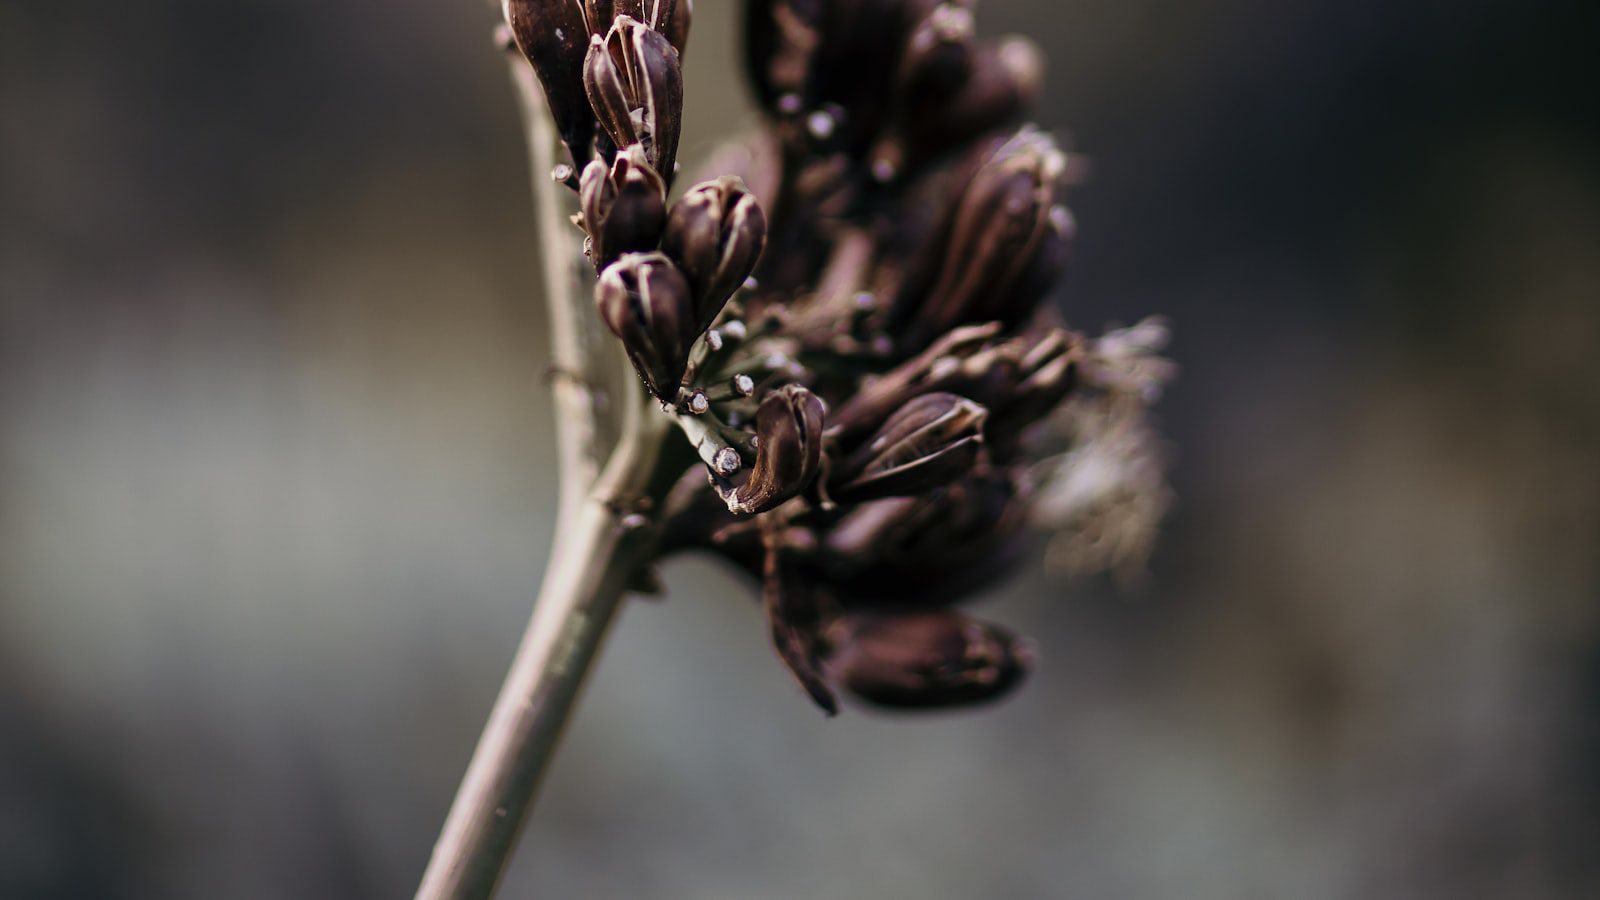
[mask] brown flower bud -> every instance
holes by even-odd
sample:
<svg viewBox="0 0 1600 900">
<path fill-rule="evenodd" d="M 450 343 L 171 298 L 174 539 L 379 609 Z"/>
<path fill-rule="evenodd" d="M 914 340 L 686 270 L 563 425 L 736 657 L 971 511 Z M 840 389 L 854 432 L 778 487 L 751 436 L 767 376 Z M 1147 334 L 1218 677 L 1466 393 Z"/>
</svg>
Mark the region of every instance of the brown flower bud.
<svg viewBox="0 0 1600 900">
<path fill-rule="evenodd" d="M 590 37 L 582 8 L 572 0 L 502 0 L 502 10 L 518 48 L 532 65 L 538 77 L 559 133 L 571 152 L 574 160 L 580 164 L 589 157 L 589 145 L 595 133 L 595 119 L 583 91 L 583 70 Z"/>
<path fill-rule="evenodd" d="M 1058 328 L 1052 328 L 1039 335 L 1027 335 L 1009 344 L 1015 362 L 1013 380 L 990 404 L 991 416 L 987 429 L 987 434 L 996 455 L 1008 455 L 1016 446 L 1026 430 L 1056 409 L 1076 387 L 1079 363 L 1085 350 L 1070 333 Z"/>
<path fill-rule="evenodd" d="M 888 418 L 873 437 L 847 457 L 830 479 L 829 493 L 834 499 L 850 502 L 893 496 L 916 495 L 948 484 L 971 470 L 982 447 L 982 431 L 988 410 L 976 403 L 950 393 L 929 393 L 916 398 Z"/>
<path fill-rule="evenodd" d="M 692 10 L 691 0 L 581 0 L 589 34 L 605 34 L 618 16 L 628 16 L 665 35 L 681 54 L 685 46 Z"/>
<path fill-rule="evenodd" d="M 947 234 L 927 248 L 928 262 L 937 274 L 924 295 L 920 279 L 912 279 L 896 304 L 898 315 L 922 341 L 962 323 L 997 320 L 1010 327 L 1024 320 L 1042 295 L 1030 281 L 1031 293 L 1026 304 L 1019 302 L 1012 291 L 1032 272 L 1048 236 L 1055 230 L 1057 185 L 1066 161 L 1049 136 L 1026 127 L 988 156 L 978 168 L 955 203 Z"/>
<path fill-rule="evenodd" d="M 1029 502 L 1009 476 L 996 471 L 986 477 L 968 476 L 933 494 L 871 501 L 854 507 L 826 533 L 824 557 L 830 578 L 847 604 L 853 607 L 891 607 L 928 609 L 956 602 L 973 591 L 992 589 L 1017 565 L 1029 544 L 1016 538 L 1028 519 Z"/>
<path fill-rule="evenodd" d="M 666 37 L 630 16 L 618 15 L 605 37 L 593 37 L 583 67 L 584 87 L 598 121 L 611 141 L 619 148 L 642 143 L 648 161 L 669 183 L 673 176 L 682 114 L 682 77 L 678 54 Z"/>
<path fill-rule="evenodd" d="M 1031 647 L 1004 630 L 949 610 L 892 614 L 849 614 L 833 626 L 835 649 L 826 669 L 837 681 L 865 701 L 890 707 L 939 707 L 976 703 L 996 699 L 1020 683 L 1032 663 Z"/>
<path fill-rule="evenodd" d="M 830 418 L 830 435 L 834 436 L 848 449 L 891 414 L 917 396 L 934 391 L 959 392 L 948 386 L 950 370 L 967 367 L 967 361 L 987 348 L 1001 331 L 997 322 L 956 328 L 944 334 L 917 356 L 902 363 L 887 373 L 860 386 Z"/>
<path fill-rule="evenodd" d="M 809 486 L 820 468 L 824 411 L 821 401 L 807 389 L 798 385 L 787 385 L 768 394 L 759 407 L 756 416 L 756 457 L 747 481 L 725 495 L 729 511 L 739 515 L 763 512 L 774 508 L 802 492 Z"/>
<path fill-rule="evenodd" d="M 1043 78 L 1042 54 L 1031 40 L 1015 36 L 996 42 L 962 44 L 966 52 L 958 61 L 953 51 L 946 51 L 945 58 L 934 56 L 909 75 L 914 79 L 902 90 L 905 101 L 901 131 L 887 148 L 875 152 L 875 158 L 885 158 L 896 171 L 909 171 L 986 133 L 1018 120 L 1036 95 Z"/>
<path fill-rule="evenodd" d="M 673 402 L 686 369 L 689 350 L 699 333 L 694 326 L 688 285 L 671 261 L 659 253 L 630 253 L 622 256 L 603 271 L 596 287 L 596 301 L 601 318 L 621 341 L 632 364 L 653 395 L 664 403 Z"/>
<path fill-rule="evenodd" d="M 766 237 L 766 217 L 755 197 L 738 177 L 725 176 L 695 186 L 671 207 L 661 249 L 680 266 L 694 291 L 698 323 L 702 328 L 709 327 L 732 294 L 753 272 L 765 245 Z"/>
<path fill-rule="evenodd" d="M 797 104 L 805 87 L 812 59 L 821 41 L 821 29 L 828 4 L 822 0 L 748 0 L 745 4 L 745 45 L 747 71 L 759 102 L 770 112 L 780 112 L 780 99 L 791 95 Z"/>
<path fill-rule="evenodd" d="M 648 251 L 656 247 L 666 220 L 665 197 L 666 187 L 660 176 L 645 160 L 642 147 L 636 144 L 617 154 L 609 167 L 600 159 L 592 160 L 584 170 L 580 184 L 580 202 L 583 226 L 590 236 L 589 254 L 597 270 L 603 269 L 623 253 Z"/>
</svg>

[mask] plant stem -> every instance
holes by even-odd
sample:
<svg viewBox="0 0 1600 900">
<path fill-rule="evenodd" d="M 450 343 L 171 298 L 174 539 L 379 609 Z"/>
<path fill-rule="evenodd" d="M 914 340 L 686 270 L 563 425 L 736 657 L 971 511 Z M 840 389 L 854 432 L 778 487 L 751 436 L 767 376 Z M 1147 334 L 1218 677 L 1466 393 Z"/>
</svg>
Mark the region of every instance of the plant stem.
<svg viewBox="0 0 1600 900">
<path fill-rule="evenodd" d="M 502 872 L 585 675 L 621 597 L 639 570 L 655 556 L 656 530 L 627 512 L 637 499 L 650 494 L 666 425 L 663 416 L 639 416 L 621 441 L 592 492 L 580 506 L 563 542 L 563 555 L 551 559 L 534 613 L 455 799 L 416 896 L 430 900 L 489 897 Z"/>
<path fill-rule="evenodd" d="M 620 427 L 607 427 L 601 383 L 627 362 L 608 343 L 599 340 L 596 318 L 585 293 L 575 290 L 577 258 L 556 186 L 549 177 L 556 158 L 556 137 L 531 67 L 513 49 L 508 57 L 526 128 L 550 328 L 560 499 L 551 554 L 535 609 L 449 812 L 416 895 L 427 900 L 489 897 L 502 873 L 586 675 L 622 596 L 655 556 L 659 533 L 644 512 L 656 510 L 669 482 L 662 484 L 667 416 L 651 415 L 642 396 L 629 398 Z M 605 430 L 618 433 L 602 471 L 600 462 L 611 442 Z"/>
</svg>

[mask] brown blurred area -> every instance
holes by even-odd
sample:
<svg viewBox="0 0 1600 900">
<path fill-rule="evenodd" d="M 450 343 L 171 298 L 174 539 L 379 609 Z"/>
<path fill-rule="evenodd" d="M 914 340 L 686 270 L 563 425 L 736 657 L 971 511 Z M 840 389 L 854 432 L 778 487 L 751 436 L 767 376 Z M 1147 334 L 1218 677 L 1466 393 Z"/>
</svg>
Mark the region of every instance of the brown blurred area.
<svg viewBox="0 0 1600 900">
<path fill-rule="evenodd" d="M 988 0 L 980 28 L 1034 36 L 1052 61 L 1040 120 L 1093 159 L 1093 180 L 1073 198 L 1081 236 L 1064 310 L 1082 328 L 1164 312 L 1176 322 L 1182 379 L 1161 405 L 1180 499 L 1141 590 L 1032 574 L 997 588 L 985 610 L 1038 639 L 1040 670 L 1011 703 L 983 712 L 912 718 L 856 710 L 822 721 L 771 656 L 748 588 L 705 562 L 672 564 L 667 599 L 630 605 L 614 633 L 508 879 L 506 897 L 1592 898 L 1600 884 L 1600 122 L 1593 4 L 1084 0 Z M 526 615 L 543 563 L 555 485 L 531 224 L 515 109 L 482 3 L 151 0 L 138 4 L 0 6 L 0 897 L 355 898 L 409 896 Z M 732 4 L 702 0 L 687 60 L 686 164 L 752 120 L 734 60 Z"/>
</svg>

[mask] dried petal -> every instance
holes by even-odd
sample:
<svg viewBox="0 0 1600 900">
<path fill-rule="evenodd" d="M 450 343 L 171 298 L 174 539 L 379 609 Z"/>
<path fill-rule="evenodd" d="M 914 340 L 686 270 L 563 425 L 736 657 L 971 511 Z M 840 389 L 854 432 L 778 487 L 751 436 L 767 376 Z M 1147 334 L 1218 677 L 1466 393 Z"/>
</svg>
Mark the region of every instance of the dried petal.
<svg viewBox="0 0 1600 900">
<path fill-rule="evenodd" d="M 655 248 L 664 227 L 666 217 L 665 200 L 666 187 L 660 176 L 645 160 L 642 147 L 636 144 L 617 154 L 609 167 L 600 159 L 592 160 L 584 170 L 580 184 L 580 201 L 583 225 L 590 237 L 590 256 L 598 271 L 624 253 L 646 251 Z"/>
<path fill-rule="evenodd" d="M 967 399 L 950 393 L 932 393 L 915 398 L 890 417 L 870 440 L 847 457 L 830 481 L 829 494 L 836 500 L 852 502 L 883 497 L 919 494 L 950 483 L 972 469 L 982 447 L 982 433 L 987 409 Z"/>
<path fill-rule="evenodd" d="M 688 285 L 671 261 L 659 253 L 630 253 L 622 256 L 603 271 L 596 288 L 596 302 L 601 318 L 621 341 L 632 364 L 653 395 L 664 403 L 673 402 L 686 369 L 689 350 L 699 333 L 694 327 Z"/>
<path fill-rule="evenodd" d="M 662 241 L 662 250 L 677 263 L 688 279 L 696 299 L 698 321 L 702 328 L 709 327 L 732 294 L 753 272 L 765 245 L 767 228 L 765 214 L 754 196 L 736 176 L 723 177 L 697 185 L 672 206 Z"/>
<path fill-rule="evenodd" d="M 755 462 L 746 481 L 725 497 L 730 512 L 737 514 L 754 514 L 772 509 L 805 490 L 820 470 L 824 413 L 821 401 L 807 389 L 798 385 L 787 385 L 768 394 L 759 407 L 756 418 L 757 449 Z"/>
<path fill-rule="evenodd" d="M 872 703 L 894 707 L 943 707 L 995 700 L 1020 683 L 1032 663 L 1031 647 L 1001 628 L 946 610 L 933 611 L 891 614 L 856 613 L 847 616 L 834 627 L 835 650 L 827 668 L 832 677 L 857 696 Z"/>
<path fill-rule="evenodd" d="M 622 148 L 635 143 L 643 144 L 648 162 L 669 182 L 673 175 L 682 115 L 682 77 L 678 54 L 666 37 L 630 16 L 618 15 L 604 38 L 593 37 L 583 67 L 583 85 L 602 129 L 615 145 Z"/>
</svg>

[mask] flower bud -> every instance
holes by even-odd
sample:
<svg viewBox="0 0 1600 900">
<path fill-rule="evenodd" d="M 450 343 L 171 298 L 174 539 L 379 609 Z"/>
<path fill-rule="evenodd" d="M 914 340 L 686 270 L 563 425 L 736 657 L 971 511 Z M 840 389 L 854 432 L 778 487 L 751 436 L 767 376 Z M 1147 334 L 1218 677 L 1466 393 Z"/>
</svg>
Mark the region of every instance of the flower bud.
<svg viewBox="0 0 1600 900">
<path fill-rule="evenodd" d="M 502 0 L 502 11 L 518 48 L 531 64 L 538 77 L 559 133 L 571 152 L 575 162 L 581 164 L 589 155 L 589 145 L 595 131 L 594 116 L 584 96 L 583 72 L 589 37 L 582 8 L 572 0 Z"/>
<path fill-rule="evenodd" d="M 632 364 L 653 395 L 664 403 L 673 402 L 686 369 L 689 350 L 699 333 L 694 327 L 688 285 L 671 261 L 659 253 L 630 253 L 622 256 L 603 270 L 596 288 L 596 301 L 601 318 L 621 341 Z"/>
<path fill-rule="evenodd" d="M 902 363 L 883 375 L 860 386 L 839 408 L 829 421 L 830 435 L 834 436 L 848 449 L 892 413 L 919 395 L 935 391 L 960 392 L 946 386 L 947 374 L 952 367 L 965 368 L 967 360 L 982 352 L 1001 331 L 997 323 L 959 327 L 942 335 L 919 355 Z"/>
<path fill-rule="evenodd" d="M 1011 37 L 999 42 L 971 45 L 962 76 L 939 84 L 926 84 L 908 90 L 902 141 L 909 159 L 903 165 L 907 168 L 952 150 L 980 135 L 1018 120 L 1036 95 L 1043 78 L 1043 56 L 1033 42 L 1023 37 Z M 922 73 L 925 79 L 938 76 L 948 79 L 948 75 L 935 71 Z"/>
<path fill-rule="evenodd" d="M 1057 185 L 1066 160 L 1047 135 L 1025 128 L 1003 144 L 979 166 L 956 202 L 946 235 L 925 250 L 937 275 L 924 295 L 919 281 L 913 280 L 911 292 L 897 299 L 897 312 L 922 340 L 963 323 L 997 320 L 1010 327 L 1025 319 L 1042 295 L 1035 288 L 1024 305 L 1015 298 L 1012 291 L 1031 273 L 1049 234 L 1055 229 Z"/>
<path fill-rule="evenodd" d="M 670 182 L 676 157 L 683 105 L 681 68 L 678 54 L 666 37 L 630 16 L 618 15 L 605 37 L 593 37 L 583 67 L 583 83 L 594 113 L 609 139 L 619 148 L 642 143 L 648 162 Z"/>
<path fill-rule="evenodd" d="M 1025 431 L 1055 410 L 1073 390 L 1077 381 L 1078 366 L 1084 351 L 1079 342 L 1068 332 L 1056 327 L 1039 336 L 1025 336 L 1014 343 L 1016 358 L 1014 379 L 990 405 L 992 413 L 987 432 L 996 455 L 1005 455 L 1014 449 Z"/>
<path fill-rule="evenodd" d="M 597 270 L 603 269 L 623 253 L 648 251 L 655 248 L 665 223 L 665 185 L 659 174 L 645 161 L 642 146 L 635 144 L 618 153 L 609 167 L 600 159 L 592 160 L 583 172 L 579 190 L 583 225 L 590 237 L 589 254 Z"/>
<path fill-rule="evenodd" d="M 827 4 L 818 0 L 748 0 L 745 4 L 745 37 L 747 72 L 760 104 L 770 112 L 779 112 L 781 98 L 792 96 L 797 102 L 805 88 L 813 57 L 821 41 L 821 30 Z"/>
<path fill-rule="evenodd" d="M 875 500 L 855 506 L 825 534 L 824 545 L 830 578 L 846 603 L 854 608 L 885 607 L 929 609 L 957 602 L 974 591 L 991 589 L 1013 570 L 1030 545 L 1017 536 L 1028 520 L 1029 504 L 1025 489 L 1004 472 L 990 472 L 987 476 L 969 475 L 930 495 Z"/>
<path fill-rule="evenodd" d="M 857 696 L 872 703 L 894 707 L 934 707 L 970 704 L 996 699 L 1021 682 L 1032 662 L 1031 646 L 1004 630 L 949 610 L 890 614 L 859 613 L 847 615 L 834 626 L 835 651 L 827 667 L 833 678 Z"/>
<path fill-rule="evenodd" d="M 627 16 L 668 37 L 674 47 L 681 53 L 686 42 L 692 8 L 691 0 L 582 0 L 584 15 L 590 34 L 605 34 L 618 16 Z"/>
<path fill-rule="evenodd" d="M 809 486 L 820 468 L 824 411 L 821 401 L 810 391 L 800 385 L 787 385 L 768 394 L 758 408 L 755 426 L 757 438 L 756 458 L 747 480 L 725 496 L 729 511 L 737 514 L 754 514 L 772 509 L 802 492 Z"/>
<path fill-rule="evenodd" d="M 829 495 L 835 499 L 850 502 L 893 496 L 916 495 L 946 485 L 971 470 L 983 445 L 982 431 L 988 410 L 976 403 L 951 393 L 931 393 L 917 397 L 888 418 L 874 436 L 847 457 L 829 483 Z"/>
<path fill-rule="evenodd" d="M 738 177 L 724 176 L 693 187 L 671 207 L 662 241 L 662 250 L 679 265 L 688 280 L 695 296 L 697 321 L 701 328 L 709 327 L 732 294 L 753 272 L 765 245 L 766 237 L 766 217 L 755 197 Z"/>
</svg>

